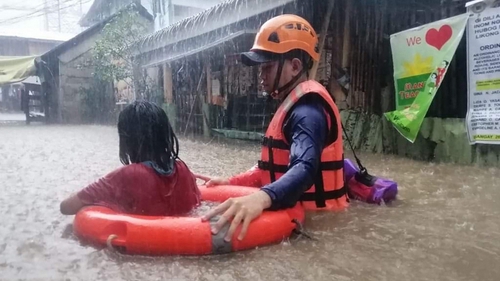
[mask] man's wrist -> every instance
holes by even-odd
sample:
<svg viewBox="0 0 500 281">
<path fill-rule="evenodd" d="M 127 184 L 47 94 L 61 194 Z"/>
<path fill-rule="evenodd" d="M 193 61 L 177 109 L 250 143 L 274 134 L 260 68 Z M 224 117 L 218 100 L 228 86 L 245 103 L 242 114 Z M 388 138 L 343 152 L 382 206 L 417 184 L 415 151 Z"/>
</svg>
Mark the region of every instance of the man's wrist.
<svg viewBox="0 0 500 281">
<path fill-rule="evenodd" d="M 262 207 L 263 209 L 267 209 L 271 207 L 272 205 L 272 199 L 270 195 L 266 192 L 262 190 L 261 190 L 258 192 L 260 196 L 259 197 L 261 200 Z"/>
</svg>

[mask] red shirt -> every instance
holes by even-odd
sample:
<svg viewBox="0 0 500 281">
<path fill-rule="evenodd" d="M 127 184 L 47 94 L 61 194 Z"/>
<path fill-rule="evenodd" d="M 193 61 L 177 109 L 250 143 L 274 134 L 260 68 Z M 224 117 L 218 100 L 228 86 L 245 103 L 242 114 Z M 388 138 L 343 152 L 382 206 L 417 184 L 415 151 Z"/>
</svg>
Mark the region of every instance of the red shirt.
<svg viewBox="0 0 500 281">
<path fill-rule="evenodd" d="M 78 198 L 85 204 L 102 206 L 110 208 L 116 211 L 131 214 L 165 216 L 181 215 L 189 212 L 195 207 L 199 205 L 201 199 L 200 192 L 197 187 L 196 180 L 184 162 L 180 161 L 176 161 L 174 171 L 169 175 L 160 175 L 151 167 L 141 164 L 132 164 L 121 167 L 86 187 L 77 194 Z"/>
</svg>

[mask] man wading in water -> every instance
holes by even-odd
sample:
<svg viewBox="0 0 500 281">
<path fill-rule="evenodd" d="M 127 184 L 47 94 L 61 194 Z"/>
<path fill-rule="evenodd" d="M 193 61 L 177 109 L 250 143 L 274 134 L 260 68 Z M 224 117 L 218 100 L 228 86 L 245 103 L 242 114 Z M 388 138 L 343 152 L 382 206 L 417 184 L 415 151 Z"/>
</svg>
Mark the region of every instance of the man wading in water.
<svg viewBox="0 0 500 281">
<path fill-rule="evenodd" d="M 246 66 L 260 65 L 261 84 L 271 98 L 280 100 L 281 104 L 267 129 L 262 145 L 261 159 L 256 166 L 244 173 L 228 179 L 213 178 L 197 175 L 200 179 L 205 180 L 208 187 L 227 184 L 260 187 L 259 191 L 247 196 L 229 199 L 204 215 L 202 220 L 208 220 L 217 215 L 222 215 L 211 231 L 217 234 L 227 223 L 232 221 L 224 240 L 230 241 L 237 226 L 243 223 L 238 239 L 242 240 L 245 236 L 250 222 L 261 215 L 264 209 L 275 210 L 289 208 L 294 206 L 300 200 L 307 210 L 342 210 L 348 206 L 346 189 L 344 188 L 343 167 L 343 149 L 340 117 L 338 109 L 329 93 L 321 84 L 309 79 L 308 74 L 314 62 L 319 60 L 317 35 L 309 23 L 303 18 L 293 15 L 280 15 L 264 23 L 256 37 L 253 47 L 250 52 L 242 53 L 242 61 Z"/>
</svg>

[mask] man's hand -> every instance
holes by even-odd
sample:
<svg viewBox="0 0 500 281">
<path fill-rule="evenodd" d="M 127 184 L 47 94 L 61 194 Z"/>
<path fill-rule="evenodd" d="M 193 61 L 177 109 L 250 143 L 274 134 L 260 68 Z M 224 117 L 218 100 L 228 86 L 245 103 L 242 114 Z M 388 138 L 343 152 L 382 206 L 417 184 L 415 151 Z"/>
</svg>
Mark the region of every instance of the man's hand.
<svg viewBox="0 0 500 281">
<path fill-rule="evenodd" d="M 271 198 L 263 191 L 259 191 L 243 197 L 231 198 L 210 211 L 203 216 L 201 220 L 206 221 L 215 216 L 222 213 L 221 217 L 213 227 L 211 232 L 216 235 L 224 225 L 232 219 L 231 225 L 225 237 L 225 241 L 229 242 L 231 239 L 233 234 L 238 226 L 243 222 L 242 228 L 238 238 L 240 240 L 244 239 L 248 229 L 250 222 L 261 215 L 264 209 L 269 208 L 272 203 Z"/>
<path fill-rule="evenodd" d="M 204 185 L 207 187 L 211 187 L 221 185 L 228 185 L 230 184 L 228 179 L 220 178 L 213 178 L 208 176 L 197 174 L 193 174 L 195 177 L 196 178 L 204 181 Z"/>
</svg>

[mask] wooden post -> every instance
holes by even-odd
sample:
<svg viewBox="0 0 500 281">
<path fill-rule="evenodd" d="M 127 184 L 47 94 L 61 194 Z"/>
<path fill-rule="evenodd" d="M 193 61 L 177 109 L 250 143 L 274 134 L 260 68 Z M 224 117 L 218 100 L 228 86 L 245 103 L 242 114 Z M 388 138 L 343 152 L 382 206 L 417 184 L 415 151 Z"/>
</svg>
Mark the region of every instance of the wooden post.
<svg viewBox="0 0 500 281">
<path fill-rule="evenodd" d="M 212 84 L 211 65 L 209 61 L 206 61 L 205 64 L 207 95 L 205 99 L 201 99 L 202 103 L 202 110 L 203 128 L 204 136 L 208 138 L 211 134 L 211 130 L 209 122 L 210 110 L 210 105 L 212 101 Z"/>
<path fill-rule="evenodd" d="M 63 87 L 60 86 L 65 84 L 65 77 L 61 72 L 62 63 L 59 60 L 59 74 L 57 79 L 58 83 L 56 84 L 56 88 L 58 100 L 57 109 L 57 119 L 58 123 L 62 123 L 63 122 L 63 118 L 62 114 L 64 102 L 64 96 Z"/>
<path fill-rule="evenodd" d="M 213 96 L 212 89 L 212 79 L 211 64 L 208 62 L 207 61 L 205 68 L 206 66 L 206 74 L 207 82 L 206 80 L 207 86 L 207 92 L 206 103 L 211 104 L 212 102 L 212 94 Z"/>
<path fill-rule="evenodd" d="M 172 69 L 171 65 L 165 64 L 161 67 L 163 67 L 163 80 L 164 102 L 163 107 L 169 119 L 171 125 L 175 133 L 177 130 L 177 118 L 176 107 L 173 100 L 173 86 Z"/>
<path fill-rule="evenodd" d="M 165 103 L 170 104 L 174 103 L 173 102 L 173 86 L 172 75 L 172 71 L 171 67 L 167 64 L 163 64 L 163 75 L 164 95 L 164 99 Z"/>
<path fill-rule="evenodd" d="M 352 4 L 351 0 L 346 0 L 346 6 L 344 22 L 344 30 L 342 50 L 341 66 L 342 68 L 349 67 L 350 63 L 350 49 L 351 45 L 350 26 L 351 4 Z M 332 77 L 329 84 L 329 90 L 334 98 L 339 109 L 343 109 L 347 108 L 347 104 L 346 95 L 337 81 L 336 78 Z M 332 73 L 335 73 L 337 67 L 335 63 L 332 63 Z"/>
<path fill-rule="evenodd" d="M 328 31 L 328 28 L 330 21 L 331 16 L 333 11 L 334 5 L 335 0 L 329 0 L 326 14 L 325 16 L 320 34 L 319 51 L 320 58 L 318 61 L 314 62 L 313 66 L 310 72 L 310 76 L 313 80 L 314 79 L 316 78 L 317 70 L 319 66 L 319 62 L 323 53 L 325 43 Z"/>
<path fill-rule="evenodd" d="M 351 41 L 350 34 L 350 22 L 351 4 L 351 0 L 346 0 L 346 7 L 344 25 L 344 36 L 343 40 L 342 61 L 342 68 L 348 67 L 350 63 L 350 45 Z"/>
<path fill-rule="evenodd" d="M 197 99 L 200 98 L 202 106 L 203 106 L 203 99 L 200 94 L 203 77 L 205 76 L 205 72 L 206 68 L 203 68 L 197 86 L 195 96 L 193 102 L 193 103 L 191 106 L 190 113 L 189 113 L 184 132 L 184 136 L 186 136 L 190 121 L 192 116 L 194 112 L 194 109 L 196 105 Z"/>
<path fill-rule="evenodd" d="M 30 125 L 30 120 L 29 103 L 30 99 L 29 98 L 29 93 L 24 87 L 21 91 L 21 107 L 25 114 L 26 118 L 26 124 L 29 125 Z"/>
</svg>

